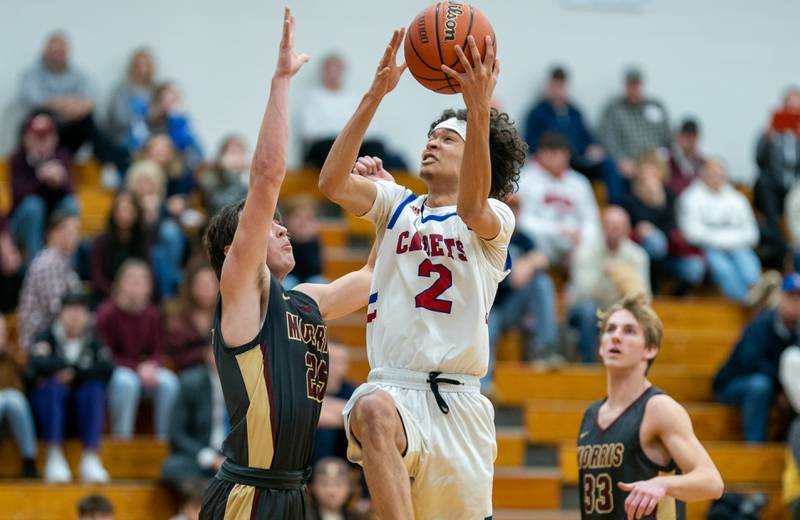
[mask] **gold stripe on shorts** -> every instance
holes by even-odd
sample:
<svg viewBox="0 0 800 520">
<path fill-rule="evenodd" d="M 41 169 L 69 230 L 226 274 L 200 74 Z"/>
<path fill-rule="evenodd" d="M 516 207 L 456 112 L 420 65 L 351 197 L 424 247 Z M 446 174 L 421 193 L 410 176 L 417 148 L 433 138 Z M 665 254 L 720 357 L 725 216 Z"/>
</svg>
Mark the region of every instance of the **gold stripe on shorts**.
<svg viewBox="0 0 800 520">
<path fill-rule="evenodd" d="M 255 491 L 254 487 L 241 484 L 236 484 L 231 490 L 228 496 L 224 516 L 224 520 L 249 520 L 251 516 L 254 495 Z"/>
</svg>

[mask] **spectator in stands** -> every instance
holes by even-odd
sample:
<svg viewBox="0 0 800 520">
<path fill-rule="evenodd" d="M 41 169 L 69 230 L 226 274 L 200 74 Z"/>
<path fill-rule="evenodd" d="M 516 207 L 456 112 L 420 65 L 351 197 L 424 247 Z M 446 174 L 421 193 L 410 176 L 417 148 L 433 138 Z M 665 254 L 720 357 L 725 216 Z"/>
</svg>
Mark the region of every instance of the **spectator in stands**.
<svg viewBox="0 0 800 520">
<path fill-rule="evenodd" d="M 175 210 L 168 205 L 175 204 L 168 199 L 177 200 L 181 196 L 186 196 L 191 192 L 194 186 L 193 171 L 188 167 L 184 157 L 176 147 L 168 134 L 160 132 L 151 134 L 143 148 L 139 158 L 152 160 L 159 164 L 165 176 L 165 194 L 168 203 L 167 210 L 176 217 L 180 216 L 184 206 L 179 210 Z"/>
<path fill-rule="evenodd" d="M 360 101 L 359 97 L 345 89 L 344 76 L 346 65 L 342 56 L 335 54 L 330 54 L 322 61 L 322 83 L 305 94 L 299 119 L 301 135 L 304 145 L 304 161 L 306 165 L 317 168 L 321 168 L 336 137 L 345 125 Z M 382 140 L 368 132 L 359 152 L 359 156 L 373 156 L 380 157 L 386 165 L 386 169 L 407 169 L 405 163 L 397 156 L 389 151 Z"/>
<path fill-rule="evenodd" d="M 694 119 L 688 118 L 681 123 L 678 131 L 675 135 L 670 152 L 669 164 L 670 174 L 666 186 L 674 197 L 679 196 L 699 175 L 704 158 L 699 148 L 700 132 L 698 123 Z"/>
<path fill-rule="evenodd" d="M 286 278 L 283 285 L 287 290 L 300 283 L 325 283 L 325 279 L 322 274 L 322 245 L 320 235 L 320 222 L 318 216 L 318 207 L 316 201 L 309 195 L 298 195 L 287 201 L 282 210 L 284 221 L 296 259 L 295 267 Z"/>
<path fill-rule="evenodd" d="M 203 151 L 191 125 L 189 116 L 184 105 L 180 91 L 175 83 L 166 82 L 157 86 L 153 93 L 148 116 L 148 125 L 151 133 L 161 133 L 169 136 L 175 149 L 181 154 L 184 163 L 189 170 L 194 171 L 203 162 Z"/>
<path fill-rule="evenodd" d="M 24 271 L 22 255 L 15 242 L 9 229 L 8 220 L 0 215 L 0 313 L 8 313 L 16 309 L 20 291 L 24 275 Z"/>
<path fill-rule="evenodd" d="M 204 493 L 208 485 L 207 481 L 198 479 L 194 479 L 183 483 L 179 492 L 181 506 L 180 504 L 179 514 L 169 519 L 171 520 L 199 520 L 199 517 Z"/>
<path fill-rule="evenodd" d="M 114 510 L 110 501 L 102 495 L 91 495 L 81 499 L 78 504 L 78 520 L 114 520 Z"/>
<path fill-rule="evenodd" d="M 569 325 L 578 331 L 578 349 L 582 363 L 590 363 L 595 360 L 597 348 L 597 310 L 606 308 L 625 295 L 638 292 L 650 294 L 650 279 L 649 260 L 646 252 L 638 245 L 628 238 L 630 234 L 630 220 L 625 210 L 617 206 L 609 206 L 604 210 L 602 220 L 603 236 L 595 241 L 582 243 L 573 258 L 570 283 L 568 291 L 569 300 L 568 319 Z"/>
<path fill-rule="evenodd" d="M 655 280 L 667 272 L 674 272 L 679 282 L 674 291 L 675 295 L 682 295 L 690 288 L 702 284 L 706 267 L 701 251 L 688 243 L 676 223 L 674 195 L 665 187 L 664 182 L 668 174 L 667 163 L 655 152 L 649 152 L 640 156 L 630 193 L 625 195 L 623 206 L 627 211 L 634 227 L 633 236 L 648 254 Z"/>
<path fill-rule="evenodd" d="M 130 192 L 120 191 L 115 196 L 109 214 L 106 230 L 93 241 L 91 248 L 91 280 L 96 296 L 101 299 L 108 297 L 111 292 L 112 282 L 120 266 L 127 260 L 133 258 L 146 261 L 150 261 L 150 246 L 141 210 L 135 198 Z"/>
<path fill-rule="evenodd" d="M 164 462 L 162 468 L 162 481 L 172 489 L 179 490 L 186 482 L 198 479 L 211 479 L 216 473 L 226 458 L 222 453 L 222 444 L 230 428 L 229 420 L 212 349 L 208 347 L 204 349 L 204 364 L 187 369 L 180 375 L 180 390 L 170 418 L 169 435 L 171 454 Z"/>
<path fill-rule="evenodd" d="M 164 173 L 160 165 L 154 161 L 145 159 L 135 162 L 129 170 L 126 182 L 127 189 L 133 194 L 141 208 L 145 226 L 152 245 L 152 258 L 158 285 L 158 294 L 164 298 L 174 296 L 181 278 L 181 271 L 186 245 L 186 238 L 180 225 L 169 209 L 170 203 L 164 201 L 166 187 Z M 179 214 L 186 207 L 182 196 L 175 203 L 171 209 Z"/>
<path fill-rule="evenodd" d="M 488 321 L 490 349 L 489 368 L 481 383 L 485 391 L 492 378 L 497 343 L 505 331 L 511 328 L 519 328 L 523 339 L 523 358 L 527 361 L 547 361 L 557 363 L 564 360 L 553 350 L 557 342 L 558 328 L 556 317 L 556 297 L 554 285 L 547 271 L 549 264 L 547 257 L 536 247 L 534 239 L 517 227 L 512 235 L 508 249 L 512 263 L 511 272 L 499 285 Z M 518 219 L 520 209 L 520 198 L 518 194 L 512 194 L 506 201 Z"/>
<path fill-rule="evenodd" d="M 767 428 L 769 412 L 779 388 L 779 373 L 781 356 L 786 348 L 798 344 L 800 325 L 800 275 L 793 272 L 784 278 L 777 308 L 766 310 L 759 314 L 747 325 L 728 359 L 719 370 L 713 381 L 713 388 L 718 401 L 741 408 L 744 439 L 748 442 L 762 442 L 767 440 Z"/>
<path fill-rule="evenodd" d="M 313 477 L 310 486 L 308 520 L 326 520 L 330 519 L 353 520 L 364 520 L 363 516 L 351 510 L 349 503 L 353 493 L 353 482 L 347 462 L 340 458 L 329 457 L 322 459 L 315 464 L 312 473 Z"/>
<path fill-rule="evenodd" d="M 556 66 L 551 71 L 544 98 L 540 100 L 528 114 L 525 129 L 525 137 L 530 153 L 535 153 L 542 134 L 546 132 L 556 132 L 565 136 L 569 141 L 572 155 L 571 167 L 590 178 L 602 180 L 606 186 L 608 201 L 613 204 L 619 204 L 624 188 L 622 179 L 613 160 L 608 157 L 604 149 L 591 134 L 584 122 L 581 112 L 568 100 L 568 78 L 566 70 L 560 66 Z"/>
<path fill-rule="evenodd" d="M 794 267 L 795 271 L 800 271 L 800 182 L 796 182 L 787 195 L 784 208 L 785 212 L 785 222 L 788 235 L 787 245 L 791 248 Z"/>
<path fill-rule="evenodd" d="M 518 227 L 534 240 L 537 246 L 546 256 L 551 265 L 566 268 L 569 264 L 569 257 L 581 242 L 592 242 L 600 235 L 598 209 L 591 186 L 586 178 L 569 168 L 570 148 L 567 139 L 560 134 L 547 132 L 541 135 L 533 160 L 522 168 L 519 183 L 521 210 Z"/>
<path fill-rule="evenodd" d="M 140 260 L 132 259 L 125 262 L 119 269 L 112 288 L 112 296 L 98 306 L 96 324 L 98 334 L 112 350 L 116 367 L 109 386 L 109 399 L 112 434 L 122 438 L 129 438 L 133 435 L 140 394 L 144 393 L 154 401 L 153 418 L 156 436 L 163 438 L 167 437 L 170 414 L 178 391 L 178 380 L 174 373 L 163 366 L 164 356 L 164 337 L 159 310 L 151 303 L 153 283 L 148 264 Z"/>
<path fill-rule="evenodd" d="M 728 183 L 725 165 L 720 159 L 709 159 L 703 165 L 699 179 L 693 182 L 678 199 L 676 204 L 678 224 L 690 244 L 703 250 L 713 280 L 727 298 L 746 305 L 757 306 L 763 303 L 780 279 L 774 272 L 768 272 L 762 278 L 760 262 L 753 249 L 758 241 L 758 231 L 757 224 L 748 200 Z"/>
<path fill-rule="evenodd" d="M 26 273 L 21 290 L 18 312 L 18 324 L 20 345 L 27 350 L 34 336 L 47 329 L 59 312 L 62 298 L 67 292 L 80 290 L 80 279 L 71 264 L 71 258 L 77 248 L 80 237 L 80 223 L 77 217 L 57 210 L 50 218 L 47 245 L 33 260 Z"/>
<path fill-rule="evenodd" d="M 45 469 L 45 480 L 49 482 L 68 482 L 72 475 L 61 450 L 67 421 L 77 424 L 83 448 L 83 454 L 80 465 L 81 479 L 86 482 L 108 482 L 109 476 L 98 456 L 98 451 L 104 423 L 106 400 L 106 388 L 114 368 L 110 351 L 95 336 L 90 321 L 89 300 L 85 295 L 78 293 L 68 293 L 64 296 L 58 318 L 47 330 L 36 336 L 32 345 L 29 363 L 29 374 L 33 384 L 31 399 L 48 451 Z"/>
<path fill-rule="evenodd" d="M 216 157 L 211 167 L 202 173 L 199 183 L 203 193 L 204 202 L 209 214 L 214 215 L 226 205 L 231 204 L 244 198 L 247 194 L 249 174 L 249 159 L 246 146 L 242 138 L 236 135 L 230 135 L 223 140 Z"/>
<path fill-rule="evenodd" d="M 78 215 L 78 202 L 73 192 L 72 165 L 72 157 L 70 152 L 59 144 L 59 139 L 55 121 L 51 113 L 39 110 L 34 112 L 24 121 L 20 134 L 19 146 L 10 159 L 12 196 L 11 223 L 12 232 L 25 251 L 29 261 L 39 252 L 43 244 L 45 224 L 49 215 L 57 209 L 74 215 Z"/>
<path fill-rule="evenodd" d="M 785 252 L 785 246 L 780 224 L 784 209 L 784 202 L 789 191 L 800 178 L 800 129 L 786 130 L 777 130 L 771 126 L 760 137 L 757 146 L 756 157 L 759 173 L 754 186 L 753 195 L 755 209 L 763 216 L 761 254 L 767 264 L 780 270 Z M 800 113 L 800 88 L 792 87 L 787 90 L 784 96 L 783 105 L 780 111 L 787 113 Z"/>
<path fill-rule="evenodd" d="M 9 341 L 7 324 L 4 316 L 0 315 L 0 422 L 5 423 L 13 434 L 18 448 L 23 461 L 22 478 L 37 478 L 36 457 L 37 448 L 36 437 L 31 409 L 24 393 L 25 389 L 23 378 L 27 361 L 25 353 L 14 344 Z"/>
<path fill-rule="evenodd" d="M 95 106 L 89 82 L 85 74 L 69 62 L 69 46 L 66 34 L 57 31 L 48 37 L 41 59 L 23 73 L 20 91 L 21 99 L 26 109 L 47 108 L 56 114 L 59 127 L 60 141 L 73 155 L 85 142 L 91 142 L 94 154 L 99 162 L 112 165 L 122 172 L 127 165 L 127 153 L 112 142 L 97 126 L 94 119 Z"/>
<path fill-rule="evenodd" d="M 312 465 L 317 461 L 326 457 L 346 458 L 347 442 L 342 414 L 345 404 L 355 391 L 356 385 L 346 379 L 349 366 L 349 351 L 346 346 L 330 341 L 328 345 L 329 353 L 328 378 L 326 394 L 323 400 L 318 429 L 315 438 L 311 461 Z"/>
<path fill-rule="evenodd" d="M 598 133 L 605 144 L 608 152 L 616 162 L 618 169 L 624 177 L 631 178 L 635 172 L 636 160 L 640 154 L 649 150 L 670 147 L 671 133 L 666 108 L 659 100 L 645 96 L 642 73 L 637 69 L 633 68 L 626 71 L 624 96 L 611 100 L 603 112 Z"/>
<path fill-rule="evenodd" d="M 108 119 L 109 128 L 114 138 L 119 145 L 125 147 L 132 154 L 136 152 L 143 146 L 149 135 L 149 129 L 147 123 L 150 103 L 155 87 L 155 60 L 149 49 L 141 48 L 136 50 L 130 58 L 125 79 L 121 81 L 112 93 Z"/>
<path fill-rule="evenodd" d="M 219 286 L 215 273 L 207 263 L 203 262 L 190 267 L 182 284 L 178 300 L 167 305 L 165 330 L 166 352 L 172 361 L 175 369 L 179 372 L 194 366 L 204 364 L 207 350 L 211 343 L 211 332 L 215 308 L 217 301 Z"/>
</svg>

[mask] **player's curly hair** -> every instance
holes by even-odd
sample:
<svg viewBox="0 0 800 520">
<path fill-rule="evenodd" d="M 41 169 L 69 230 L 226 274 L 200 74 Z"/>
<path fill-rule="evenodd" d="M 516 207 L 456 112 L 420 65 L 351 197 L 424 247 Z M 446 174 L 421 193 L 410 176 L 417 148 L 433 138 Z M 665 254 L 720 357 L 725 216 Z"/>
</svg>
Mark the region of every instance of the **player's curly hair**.
<svg viewBox="0 0 800 520">
<path fill-rule="evenodd" d="M 502 200 L 516 191 L 518 187 L 519 173 L 527 157 L 527 144 L 523 141 L 508 114 L 492 108 L 490 114 L 490 138 L 491 182 L 490 197 L 495 199 Z M 455 118 L 466 121 L 468 112 L 464 109 L 457 110 L 447 109 L 442 114 L 430 127 L 429 133 L 440 123 L 451 118 Z"/>
</svg>

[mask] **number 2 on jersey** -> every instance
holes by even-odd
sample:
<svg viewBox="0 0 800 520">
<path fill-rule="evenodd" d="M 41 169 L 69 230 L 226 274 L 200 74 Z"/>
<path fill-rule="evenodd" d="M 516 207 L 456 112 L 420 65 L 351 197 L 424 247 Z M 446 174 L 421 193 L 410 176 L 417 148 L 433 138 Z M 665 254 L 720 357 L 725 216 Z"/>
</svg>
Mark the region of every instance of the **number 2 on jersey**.
<svg viewBox="0 0 800 520">
<path fill-rule="evenodd" d="M 453 301 L 439 299 L 439 296 L 452 286 L 452 272 L 444 265 L 432 263 L 430 259 L 426 258 L 419 266 L 418 273 L 419 276 L 429 278 L 434 273 L 438 274 L 438 278 L 433 285 L 415 296 L 415 303 L 417 308 L 421 307 L 436 312 L 445 313 L 450 314 Z"/>
</svg>

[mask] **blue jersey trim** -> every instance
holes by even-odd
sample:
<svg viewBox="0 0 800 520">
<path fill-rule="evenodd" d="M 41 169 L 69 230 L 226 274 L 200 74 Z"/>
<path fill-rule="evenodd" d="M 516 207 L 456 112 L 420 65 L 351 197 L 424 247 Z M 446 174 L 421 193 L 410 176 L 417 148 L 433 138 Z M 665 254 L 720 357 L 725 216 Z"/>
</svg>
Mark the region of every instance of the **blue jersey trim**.
<svg viewBox="0 0 800 520">
<path fill-rule="evenodd" d="M 372 304 L 376 302 L 378 298 L 378 294 L 377 292 L 372 294 L 369 297 L 369 304 Z"/>
<path fill-rule="evenodd" d="M 511 270 L 512 268 L 512 260 L 511 256 L 509 252 L 507 252 L 507 257 L 505 263 L 505 270 Z"/>
<path fill-rule="evenodd" d="M 424 223 L 430 220 L 441 222 L 446 220 L 454 216 L 458 216 L 456 212 L 452 212 L 454 213 L 449 213 L 441 216 L 435 215 L 430 215 L 426 217 L 424 216 L 422 217 L 421 222 Z"/>
<path fill-rule="evenodd" d="M 412 193 L 398 206 L 388 224 L 387 229 L 391 229 L 393 228 L 403 209 L 410 203 L 418 197 Z"/>
</svg>

